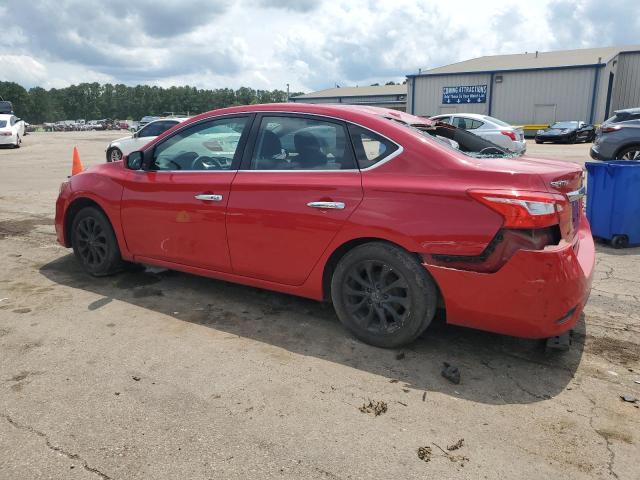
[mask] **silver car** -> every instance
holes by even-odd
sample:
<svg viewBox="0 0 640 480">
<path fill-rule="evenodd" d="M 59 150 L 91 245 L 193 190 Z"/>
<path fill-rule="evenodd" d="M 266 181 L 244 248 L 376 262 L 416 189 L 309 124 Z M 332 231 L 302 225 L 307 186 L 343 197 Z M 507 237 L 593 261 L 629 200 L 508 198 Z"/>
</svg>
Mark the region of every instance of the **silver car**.
<svg viewBox="0 0 640 480">
<path fill-rule="evenodd" d="M 522 128 L 512 126 L 507 123 L 493 117 L 485 115 L 468 113 L 458 113 L 456 114 L 444 114 L 431 117 L 431 120 L 447 123 L 455 126 L 458 128 L 469 131 L 497 145 L 517 154 L 524 154 L 526 151 L 526 144 L 524 136 L 524 132 Z"/>
</svg>

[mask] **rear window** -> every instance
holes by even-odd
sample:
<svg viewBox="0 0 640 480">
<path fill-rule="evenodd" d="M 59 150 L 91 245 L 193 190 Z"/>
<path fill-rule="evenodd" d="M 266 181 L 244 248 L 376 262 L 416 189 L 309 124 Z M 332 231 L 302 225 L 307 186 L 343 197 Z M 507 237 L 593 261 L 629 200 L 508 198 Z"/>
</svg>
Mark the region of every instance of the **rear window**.
<svg viewBox="0 0 640 480">
<path fill-rule="evenodd" d="M 640 119 L 640 112 L 638 113 L 622 112 L 618 112 L 612 117 L 606 120 L 604 123 L 617 123 L 627 121 Z"/>
<path fill-rule="evenodd" d="M 7 123 L 8 122 L 4 120 L 0 120 L 0 128 L 2 128 L 6 127 Z"/>
<path fill-rule="evenodd" d="M 494 117 L 488 116 L 484 116 L 485 119 L 497 125 L 505 127 L 510 127 L 511 125 L 505 122 Z"/>
<path fill-rule="evenodd" d="M 353 125 L 349 125 L 349 131 L 355 151 L 358 164 L 360 169 L 365 169 L 371 167 L 388 157 L 399 148 L 396 144 L 378 134 L 359 126 Z"/>
</svg>

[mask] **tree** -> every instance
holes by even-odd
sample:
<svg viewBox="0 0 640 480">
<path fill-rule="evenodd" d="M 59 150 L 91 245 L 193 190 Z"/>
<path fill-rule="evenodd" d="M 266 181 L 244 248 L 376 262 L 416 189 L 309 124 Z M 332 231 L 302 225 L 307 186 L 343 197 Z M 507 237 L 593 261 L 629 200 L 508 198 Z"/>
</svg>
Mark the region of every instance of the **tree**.
<svg viewBox="0 0 640 480">
<path fill-rule="evenodd" d="M 287 93 L 282 90 L 257 90 L 247 87 L 241 87 L 236 90 L 225 88 L 209 90 L 188 86 L 175 86 L 168 88 L 147 85 L 127 86 L 123 84 L 114 84 L 83 83 L 59 89 L 46 90 L 40 87 L 31 88 L 28 92 L 18 84 L 11 82 L 0 82 L 0 93 L 5 99 L 13 102 L 15 112 L 31 123 L 39 123 L 82 119 L 89 120 L 106 118 L 117 119 L 138 119 L 147 115 L 159 115 L 170 112 L 177 114 L 195 114 L 222 107 L 260 103 L 287 102 Z M 292 92 L 292 96 L 301 94 Z"/>
</svg>

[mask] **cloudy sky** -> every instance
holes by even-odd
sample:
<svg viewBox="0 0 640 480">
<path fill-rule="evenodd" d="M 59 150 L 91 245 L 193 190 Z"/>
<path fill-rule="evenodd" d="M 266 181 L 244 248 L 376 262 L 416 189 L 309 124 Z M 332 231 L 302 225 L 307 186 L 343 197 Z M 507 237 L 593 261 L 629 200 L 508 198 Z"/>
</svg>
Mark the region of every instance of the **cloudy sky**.
<svg viewBox="0 0 640 480">
<path fill-rule="evenodd" d="M 189 85 L 206 88 L 250 86 L 255 88 L 284 89 L 289 82 L 293 91 L 310 91 L 338 85 L 363 85 L 391 80 L 402 80 L 406 74 L 482 55 L 640 43 L 640 0 L 552 0 L 520 1 L 458 0 L 445 2 L 434 0 L 31 0 L 0 0 L 0 80 L 15 81 L 28 88 L 37 85 L 50 88 L 88 81 L 134 84 Z"/>
</svg>

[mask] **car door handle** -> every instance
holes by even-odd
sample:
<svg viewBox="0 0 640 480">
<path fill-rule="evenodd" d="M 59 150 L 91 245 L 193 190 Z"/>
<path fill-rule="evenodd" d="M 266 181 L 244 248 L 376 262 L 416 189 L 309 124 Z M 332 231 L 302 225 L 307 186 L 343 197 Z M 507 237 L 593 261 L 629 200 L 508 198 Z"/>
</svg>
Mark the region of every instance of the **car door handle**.
<svg viewBox="0 0 640 480">
<path fill-rule="evenodd" d="M 307 206 L 312 208 L 327 209 L 344 209 L 346 205 L 342 202 L 317 201 L 314 202 L 311 202 L 307 203 Z"/>
<path fill-rule="evenodd" d="M 218 202 L 223 200 L 223 195 L 217 194 L 199 194 L 194 196 L 194 198 L 198 200 L 207 201 L 214 201 Z"/>
</svg>

